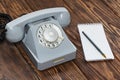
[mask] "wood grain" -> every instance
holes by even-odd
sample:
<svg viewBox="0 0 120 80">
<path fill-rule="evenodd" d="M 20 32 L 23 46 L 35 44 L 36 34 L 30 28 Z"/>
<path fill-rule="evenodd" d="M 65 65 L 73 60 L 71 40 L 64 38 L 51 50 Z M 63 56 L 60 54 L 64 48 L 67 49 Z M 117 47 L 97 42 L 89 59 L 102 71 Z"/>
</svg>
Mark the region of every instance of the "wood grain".
<svg viewBox="0 0 120 80">
<path fill-rule="evenodd" d="M 13 44 L 6 41 L 0 44 L 0 80 L 51 80 L 119 80 L 120 78 L 120 49 L 120 0 L 50 0 L 0 0 L 0 12 L 7 13 L 11 15 L 13 19 L 14 19 L 20 16 L 21 14 L 26 13 L 32 12 L 38 10 L 46 8 L 57 7 L 63 6 L 67 8 L 69 11 L 71 15 L 71 24 L 67 27 L 64 30 L 69 38 L 77 48 L 77 55 L 75 60 L 71 61 L 65 63 L 46 70 L 42 71 L 37 70 L 27 55 L 23 48 L 23 46 L 20 42 L 16 44 Z M 111 61 L 90 62 L 86 62 L 84 58 L 82 47 L 77 27 L 77 24 L 86 23 L 96 23 L 99 22 L 103 24 L 107 38 L 115 57 L 115 59 Z"/>
</svg>

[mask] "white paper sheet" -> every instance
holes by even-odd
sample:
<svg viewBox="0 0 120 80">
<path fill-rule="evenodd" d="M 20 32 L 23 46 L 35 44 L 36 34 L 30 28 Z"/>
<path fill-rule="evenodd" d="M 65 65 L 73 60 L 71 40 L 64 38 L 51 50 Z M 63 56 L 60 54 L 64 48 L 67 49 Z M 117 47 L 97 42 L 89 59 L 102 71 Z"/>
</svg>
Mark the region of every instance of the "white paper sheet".
<svg viewBox="0 0 120 80">
<path fill-rule="evenodd" d="M 84 53 L 85 59 L 87 61 L 94 61 L 103 60 L 114 59 L 114 57 L 108 42 L 106 37 L 105 34 L 103 27 L 101 23 L 94 23 L 92 24 L 78 24 L 78 27 L 80 35 L 81 40 Z M 100 53 L 90 42 L 83 34 L 82 31 L 84 31 L 89 37 L 102 51 L 106 56 L 106 58 L 103 57 Z"/>
</svg>

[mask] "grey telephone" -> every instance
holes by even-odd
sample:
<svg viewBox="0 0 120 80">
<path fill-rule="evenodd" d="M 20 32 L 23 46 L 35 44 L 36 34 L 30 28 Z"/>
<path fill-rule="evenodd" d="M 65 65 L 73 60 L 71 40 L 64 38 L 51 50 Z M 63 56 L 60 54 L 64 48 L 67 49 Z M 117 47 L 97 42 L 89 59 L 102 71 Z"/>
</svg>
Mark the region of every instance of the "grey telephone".
<svg viewBox="0 0 120 80">
<path fill-rule="evenodd" d="M 10 22 L 6 25 L 7 32 L 6 33 L 6 38 L 11 42 L 17 42 L 22 40 L 22 42 L 26 51 L 30 58 L 38 69 L 41 70 L 43 70 L 61 63 L 74 59 L 76 55 L 76 48 L 71 42 L 66 35 L 62 28 L 69 25 L 70 21 L 70 15 L 68 11 L 63 7 L 59 7 L 57 8 L 53 8 L 45 9 L 33 12 L 22 16 Z"/>
</svg>

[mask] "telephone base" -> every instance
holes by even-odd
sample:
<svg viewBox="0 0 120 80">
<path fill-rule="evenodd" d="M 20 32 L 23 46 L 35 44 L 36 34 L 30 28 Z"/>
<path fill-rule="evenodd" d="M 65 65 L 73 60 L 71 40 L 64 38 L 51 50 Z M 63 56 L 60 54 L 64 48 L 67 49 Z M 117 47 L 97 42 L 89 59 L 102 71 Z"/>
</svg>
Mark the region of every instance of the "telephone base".
<svg viewBox="0 0 120 80">
<path fill-rule="evenodd" d="M 56 57 L 56 59 L 42 63 L 40 63 L 40 62 L 35 56 L 33 52 L 32 54 L 32 51 L 28 48 L 27 47 L 25 44 L 23 44 L 24 48 L 27 53 L 27 54 L 30 58 L 35 66 L 36 66 L 38 70 L 44 70 L 57 65 L 71 60 L 75 59 L 76 55 L 76 51 L 74 51 L 68 54 L 63 56 L 59 56 L 59 58 Z M 44 57 L 46 56 L 42 56 L 40 57 Z"/>
<path fill-rule="evenodd" d="M 39 70 L 43 70 L 59 64 L 69 61 L 75 58 L 76 56 L 76 48 L 68 38 L 62 28 L 56 20 L 51 19 L 49 20 L 48 18 L 48 20 L 44 22 L 38 21 L 39 22 L 30 23 L 26 25 L 26 31 L 24 39 L 22 41 L 26 51 L 32 61 Z M 37 36 L 37 32 L 41 33 L 37 30 L 39 30 L 40 26 L 44 24 L 49 24 L 47 23 L 52 23 L 56 25 L 57 25 L 57 26 L 60 30 L 64 39 L 58 46 L 54 47 L 51 48 L 41 44 L 40 41 Z"/>
</svg>

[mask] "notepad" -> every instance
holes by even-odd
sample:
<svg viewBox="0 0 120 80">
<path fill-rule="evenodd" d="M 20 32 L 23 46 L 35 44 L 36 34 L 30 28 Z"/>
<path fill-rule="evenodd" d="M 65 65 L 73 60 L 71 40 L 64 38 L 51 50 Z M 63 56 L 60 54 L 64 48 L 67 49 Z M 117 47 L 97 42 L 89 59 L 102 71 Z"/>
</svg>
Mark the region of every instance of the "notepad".
<svg viewBox="0 0 120 80">
<path fill-rule="evenodd" d="M 103 26 L 101 23 L 94 23 L 92 24 L 78 24 L 78 28 L 80 35 L 81 40 L 84 53 L 85 59 L 87 61 L 92 61 L 107 60 L 114 59 L 114 57 L 111 49 L 108 42 L 104 31 Z M 106 58 L 103 57 L 100 53 L 90 42 L 82 33 L 83 30 L 89 37 L 102 51 L 106 56 Z"/>
</svg>

